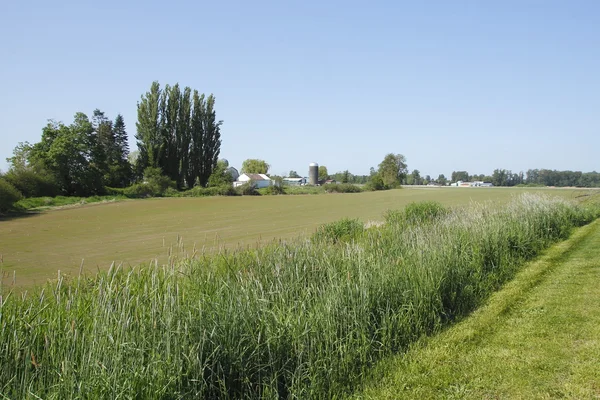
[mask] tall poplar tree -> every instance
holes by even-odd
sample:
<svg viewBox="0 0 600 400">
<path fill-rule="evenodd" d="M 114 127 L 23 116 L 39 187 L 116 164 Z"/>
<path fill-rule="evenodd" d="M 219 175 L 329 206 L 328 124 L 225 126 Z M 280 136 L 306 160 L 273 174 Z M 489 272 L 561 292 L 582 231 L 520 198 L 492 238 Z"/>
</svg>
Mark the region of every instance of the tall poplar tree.
<svg viewBox="0 0 600 400">
<path fill-rule="evenodd" d="M 190 187 L 197 183 L 206 187 L 209 178 L 216 167 L 221 145 L 220 131 L 221 121 L 217 121 L 214 107 L 215 99 L 212 94 L 207 97 L 188 87 L 181 91 L 178 84 L 172 86 L 166 85 L 162 91 L 157 81 L 151 87 L 138 104 L 137 141 L 140 153 L 137 161 L 142 169 L 148 167 L 160 168 L 163 174 L 176 181 L 179 188 Z"/>
<path fill-rule="evenodd" d="M 153 82 L 149 91 L 143 96 L 138 104 L 138 119 L 136 124 L 137 132 L 136 136 L 139 153 L 137 161 L 144 167 L 160 167 L 159 163 L 161 155 L 162 146 L 163 146 L 160 129 L 160 115 L 159 104 L 161 100 L 161 92 L 159 82 Z"/>
</svg>

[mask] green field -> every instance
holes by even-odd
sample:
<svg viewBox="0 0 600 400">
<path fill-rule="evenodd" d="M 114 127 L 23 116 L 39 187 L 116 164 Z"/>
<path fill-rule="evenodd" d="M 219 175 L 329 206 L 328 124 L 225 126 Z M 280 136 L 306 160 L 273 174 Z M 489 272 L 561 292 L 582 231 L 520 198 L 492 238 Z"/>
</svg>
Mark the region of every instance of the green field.
<svg viewBox="0 0 600 400">
<path fill-rule="evenodd" d="M 539 259 L 529 264 L 504 288 L 492 296 L 488 303 L 468 318 L 439 335 L 424 339 L 414 345 L 410 351 L 381 363 L 367 388 L 354 398 L 359 399 L 542 399 L 550 398 L 595 399 L 600 398 L 600 370 L 597 365 L 600 354 L 600 249 L 600 220 L 579 229 L 570 239 L 553 247 Z"/>
<path fill-rule="evenodd" d="M 414 203 L 381 216 L 381 223 L 366 228 L 358 220 L 344 219 L 322 226 L 306 239 L 277 242 L 251 249 L 180 260 L 164 266 L 151 265 L 134 269 L 114 267 L 92 279 L 59 279 L 23 293 L 0 287 L 0 398 L 137 398 L 158 399 L 189 398 L 339 398 L 357 392 L 378 362 L 402 353 L 426 335 L 434 335 L 465 319 L 524 266 L 552 244 L 567 239 L 575 228 L 589 223 L 600 216 L 600 209 L 590 202 L 579 204 L 554 197 L 525 194 L 499 205 L 512 192 L 488 191 L 499 202 L 448 208 L 434 201 Z M 419 196 L 436 196 L 436 191 L 407 190 L 359 197 L 337 196 L 313 196 L 334 206 L 355 200 L 355 207 L 387 194 L 396 205 Z M 451 202 L 468 199 L 465 188 L 437 192 Z M 245 205 L 281 201 L 280 208 L 291 203 L 293 197 L 270 198 L 247 199 Z M 536 275 L 518 290 L 523 294 L 542 281 Z M 479 325 L 486 327 L 508 313 L 502 310 Z M 185 203 L 142 201 L 127 203 L 142 206 Z M 565 319 L 564 332 L 577 332 L 574 319 Z M 585 241 L 577 234 L 574 243 L 596 243 L 594 238 Z M 515 337 L 515 343 L 523 342 L 530 329 Z M 466 359 L 461 376 L 469 370 L 472 361 Z M 501 331 L 517 332 L 518 322 Z M 596 281 L 582 276 L 580 283 Z M 487 192 L 473 190 L 483 198 Z M 560 296 L 547 309 L 560 303 Z M 563 258 L 552 257 L 552 265 Z M 458 356 L 448 358 L 451 366 Z M 98 206 L 97 212 L 111 207 Z M 541 336 L 540 343 L 552 337 Z M 180 218 L 191 215 L 189 209 Z"/>
<path fill-rule="evenodd" d="M 104 204 L 96 204 L 50 211 L 11 219 L 0 220 L 0 252 L 5 283 L 11 283 L 15 275 L 17 287 L 41 283 L 56 276 L 57 270 L 67 274 L 77 274 L 83 259 L 85 270 L 89 273 L 108 268 L 112 262 L 135 265 L 156 259 L 160 262 L 166 262 L 171 245 L 179 248 L 178 243 L 184 242 L 186 252 L 191 253 L 193 247 L 210 251 L 220 247 L 252 246 L 276 238 L 288 238 L 313 232 L 319 225 L 346 217 L 358 218 L 363 221 L 380 220 L 386 210 L 400 208 L 413 201 L 435 200 L 447 205 L 458 205 L 486 201 L 506 202 L 515 194 L 526 192 L 544 192 L 571 198 L 581 194 L 582 190 L 564 189 L 478 188 L 407 188 L 400 190 L 346 194 L 244 197 L 172 198 L 135 200 Z"/>
</svg>

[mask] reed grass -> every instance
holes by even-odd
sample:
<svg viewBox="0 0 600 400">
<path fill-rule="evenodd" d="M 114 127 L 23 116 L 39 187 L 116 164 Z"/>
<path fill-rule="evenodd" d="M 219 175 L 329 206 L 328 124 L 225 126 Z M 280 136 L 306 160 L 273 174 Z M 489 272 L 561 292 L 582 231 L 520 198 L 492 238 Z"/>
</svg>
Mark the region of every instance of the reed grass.
<svg viewBox="0 0 600 400">
<path fill-rule="evenodd" d="M 128 270 L 116 266 L 92 279 L 83 277 L 69 280 L 59 276 L 55 283 L 19 296 L 4 286 L 0 295 L 0 394 L 10 398 L 142 398 L 146 399 L 215 398 L 338 398 L 354 390 L 376 360 L 405 348 L 410 343 L 469 313 L 517 271 L 519 266 L 552 243 L 567 237 L 573 227 L 588 223 L 600 215 L 597 208 L 580 206 L 560 199 L 524 194 L 503 207 L 477 204 L 448 210 L 437 204 L 415 206 L 386 219 L 386 223 L 365 229 L 350 221 L 340 222 L 346 229 L 320 229 L 324 238 L 280 241 L 258 248 L 178 259 L 163 267 L 153 264 Z"/>
</svg>

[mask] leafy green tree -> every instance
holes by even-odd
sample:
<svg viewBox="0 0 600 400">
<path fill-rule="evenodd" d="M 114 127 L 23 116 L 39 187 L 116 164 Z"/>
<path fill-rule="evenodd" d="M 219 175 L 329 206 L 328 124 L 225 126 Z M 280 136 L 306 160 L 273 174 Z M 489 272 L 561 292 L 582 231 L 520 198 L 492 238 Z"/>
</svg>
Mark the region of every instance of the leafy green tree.
<svg viewBox="0 0 600 400">
<path fill-rule="evenodd" d="M 341 181 L 343 183 L 349 183 L 351 179 L 351 175 L 348 170 L 344 170 L 346 171 L 343 171 Z"/>
<path fill-rule="evenodd" d="M 215 187 L 220 186 L 231 185 L 233 181 L 233 177 L 227 170 L 228 166 L 228 162 L 225 160 L 219 160 L 216 167 L 210 177 L 208 183 L 208 187 Z"/>
<path fill-rule="evenodd" d="M 85 114 L 77 113 L 72 124 L 68 126 L 51 120 L 43 130 L 41 141 L 32 146 L 30 156 L 32 163 L 36 164 L 40 163 L 47 170 L 52 173 L 62 193 L 68 195 L 88 196 L 103 193 L 102 172 L 98 167 L 94 158 L 96 145 L 93 126 Z"/>
<path fill-rule="evenodd" d="M 508 174 L 506 170 L 502 169 L 495 169 L 492 175 L 492 182 L 494 186 L 508 186 Z"/>
<path fill-rule="evenodd" d="M 12 208 L 14 204 L 22 198 L 22 194 L 9 182 L 4 179 L 0 175 L 0 213 L 8 211 Z"/>
<path fill-rule="evenodd" d="M 20 142 L 13 151 L 13 156 L 6 159 L 9 164 L 9 169 L 4 178 L 26 197 L 55 196 L 59 193 L 59 189 L 54 177 L 47 169 L 45 169 L 40 161 L 33 162 L 31 157 L 33 146 L 26 142 Z"/>
<path fill-rule="evenodd" d="M 441 185 L 446 185 L 447 183 L 447 179 L 444 174 L 439 174 L 438 178 L 437 179 L 437 183 Z"/>
<path fill-rule="evenodd" d="M 242 164 L 241 174 L 243 173 L 267 174 L 270 167 L 264 160 L 256 159 L 246 159 Z"/>
<path fill-rule="evenodd" d="M 289 175 L 288 173 L 288 177 L 293 178 L 301 178 L 301 176 L 294 170 L 290 170 Z"/>
<path fill-rule="evenodd" d="M 376 191 L 381 190 L 386 190 L 390 188 L 385 184 L 383 179 L 381 175 L 379 173 L 375 173 L 369 177 L 369 179 L 366 184 L 367 191 L 368 190 Z"/>
<path fill-rule="evenodd" d="M 388 187 L 395 187 L 399 186 L 406 176 L 407 170 L 406 158 L 401 154 L 388 153 L 379 165 L 378 173 L 383 181 L 384 185 Z"/>
<path fill-rule="evenodd" d="M 160 121 L 161 123 L 160 107 L 161 92 L 159 83 L 155 81 L 151 86 L 150 91 L 143 96 L 137 106 L 138 118 L 136 125 L 137 129 L 137 133 L 135 136 L 137 140 L 137 147 L 139 151 L 138 161 L 143 169 L 147 167 L 159 167 L 160 160 L 164 149 L 164 144 L 161 136 Z"/>
<path fill-rule="evenodd" d="M 467 171 L 453 171 L 451 176 L 451 180 L 452 182 L 456 182 L 460 181 L 467 182 L 469 181 L 469 175 Z"/>
<path fill-rule="evenodd" d="M 320 165 L 318 168 L 318 179 L 319 181 L 323 181 L 329 179 L 329 176 L 328 171 L 326 166 Z"/>
<path fill-rule="evenodd" d="M 217 164 L 218 159 L 220 152 L 221 141 L 220 136 L 220 127 L 223 122 L 216 119 L 216 113 L 214 109 L 215 98 L 212 94 L 207 97 L 204 108 L 203 123 L 204 132 L 202 146 L 202 167 L 198 178 L 201 185 L 205 185 Z"/>
<path fill-rule="evenodd" d="M 421 185 L 422 183 L 422 179 L 420 175 L 420 171 L 415 169 L 412 172 L 408 177 L 407 175 L 407 183 L 411 185 Z"/>
</svg>

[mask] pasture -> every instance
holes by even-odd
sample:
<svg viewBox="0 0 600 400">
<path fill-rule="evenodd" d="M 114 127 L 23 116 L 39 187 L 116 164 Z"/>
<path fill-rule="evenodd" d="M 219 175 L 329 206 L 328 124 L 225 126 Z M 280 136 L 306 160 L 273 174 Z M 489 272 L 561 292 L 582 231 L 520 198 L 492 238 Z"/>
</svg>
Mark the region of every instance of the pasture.
<svg viewBox="0 0 600 400">
<path fill-rule="evenodd" d="M 431 200 L 438 201 L 445 205 L 465 205 L 472 201 L 479 202 L 491 201 L 503 204 L 516 194 L 526 192 L 542 192 L 569 198 L 577 196 L 582 191 L 570 189 L 479 188 L 407 188 L 400 190 L 346 194 L 244 197 L 178 198 L 164 198 L 127 201 L 53 210 L 11 219 L 0 220 L 0 253 L 5 284 L 12 284 L 13 276 L 17 286 L 31 286 L 56 277 L 59 269 L 63 274 L 77 275 L 83 260 L 85 271 L 89 274 L 109 267 L 113 261 L 118 264 L 135 265 L 156 260 L 160 263 L 167 262 L 169 251 L 191 254 L 194 247 L 200 252 L 224 248 L 255 246 L 277 238 L 284 239 L 312 233 L 320 225 L 346 217 L 357 218 L 363 221 L 380 220 L 386 210 L 401 208 L 411 202 Z"/>
</svg>

